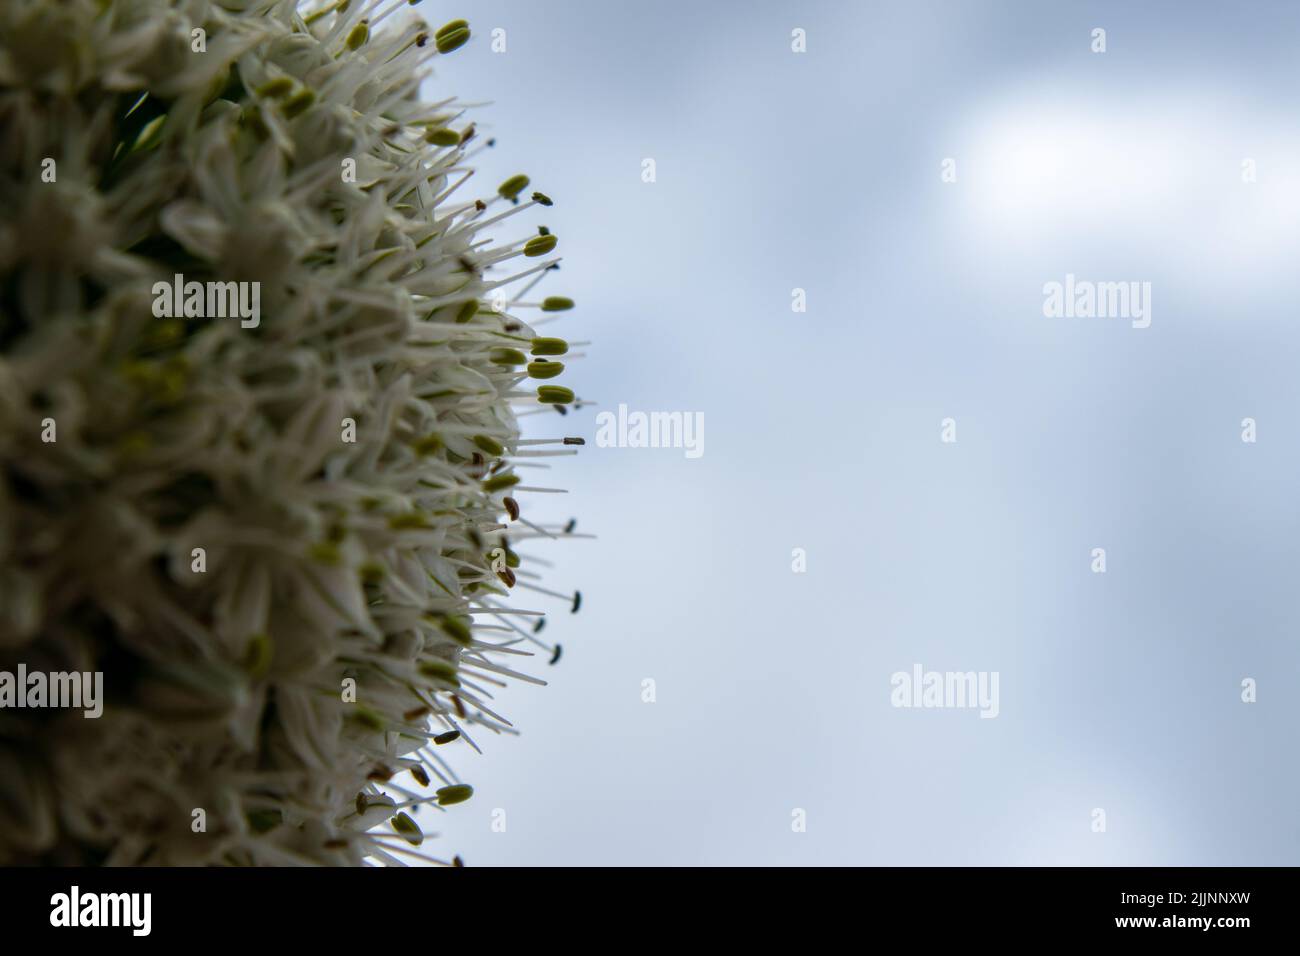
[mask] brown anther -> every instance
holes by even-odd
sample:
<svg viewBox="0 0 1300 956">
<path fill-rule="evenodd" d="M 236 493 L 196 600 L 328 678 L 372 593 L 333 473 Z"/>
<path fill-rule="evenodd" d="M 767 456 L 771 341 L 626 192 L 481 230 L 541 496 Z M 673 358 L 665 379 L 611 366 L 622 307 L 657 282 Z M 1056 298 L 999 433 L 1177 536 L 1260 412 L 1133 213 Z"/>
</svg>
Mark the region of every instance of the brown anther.
<svg viewBox="0 0 1300 956">
<path fill-rule="evenodd" d="M 517 521 L 520 516 L 520 508 L 518 502 L 512 497 L 507 496 L 503 498 L 503 503 L 512 521 Z"/>
<path fill-rule="evenodd" d="M 496 572 L 499 579 L 503 581 L 508 587 L 514 587 L 516 583 L 516 577 L 512 570 L 508 567 Z"/>
<path fill-rule="evenodd" d="M 458 716 L 463 719 L 467 719 L 467 713 L 463 704 L 458 695 L 453 694 L 451 697 L 452 702 Z"/>
<path fill-rule="evenodd" d="M 451 742 L 459 738 L 461 734 L 460 730 L 452 730 L 437 735 L 432 738 L 435 745 L 443 745 Z"/>
</svg>

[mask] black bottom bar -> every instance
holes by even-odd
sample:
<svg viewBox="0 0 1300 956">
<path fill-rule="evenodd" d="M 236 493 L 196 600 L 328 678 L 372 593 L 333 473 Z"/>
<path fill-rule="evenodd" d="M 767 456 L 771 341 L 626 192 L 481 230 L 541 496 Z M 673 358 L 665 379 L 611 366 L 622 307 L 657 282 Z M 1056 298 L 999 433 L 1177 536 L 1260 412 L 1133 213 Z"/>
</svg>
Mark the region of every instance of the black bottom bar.
<svg viewBox="0 0 1300 956">
<path fill-rule="evenodd" d="M 110 870 L 0 869 L 0 923 L 10 939 L 28 934 L 132 941 L 145 938 L 210 945 L 291 939 L 295 944 L 398 941 L 459 932 L 506 942 L 512 933 L 534 940 L 582 933 L 596 915 L 659 933 L 700 924 L 745 934 L 769 928 L 853 932 L 858 939 L 878 931 L 924 929 L 925 940 L 1070 939 L 1101 936 L 1184 942 L 1195 937 L 1230 943 L 1245 933 L 1286 933 L 1288 921 L 1282 910 L 1296 876 L 1293 869 L 729 869 L 511 871 L 466 868 L 389 870 L 183 869 Z"/>
</svg>

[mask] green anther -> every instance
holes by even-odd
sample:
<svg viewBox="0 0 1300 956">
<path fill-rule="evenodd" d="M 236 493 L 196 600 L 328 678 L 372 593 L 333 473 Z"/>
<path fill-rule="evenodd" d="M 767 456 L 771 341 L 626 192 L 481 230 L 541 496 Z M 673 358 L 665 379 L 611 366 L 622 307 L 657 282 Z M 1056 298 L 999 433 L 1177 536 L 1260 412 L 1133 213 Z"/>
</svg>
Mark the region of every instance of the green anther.
<svg viewBox="0 0 1300 956">
<path fill-rule="evenodd" d="M 383 580 L 385 573 L 382 566 L 373 562 L 366 562 L 360 566 L 358 570 L 362 582 L 366 584 L 376 584 Z"/>
<path fill-rule="evenodd" d="M 456 687 L 460 686 L 455 666 L 449 662 L 441 660 L 428 660 L 420 663 L 418 668 L 421 674 L 430 678 L 437 679 Z"/>
<path fill-rule="evenodd" d="M 568 404 L 574 400 L 574 393 L 570 389 L 559 386 L 540 386 L 537 391 L 539 402 L 546 404 Z"/>
<path fill-rule="evenodd" d="M 436 791 L 437 802 L 439 806 L 447 806 L 467 801 L 473 794 L 473 787 L 463 784 L 444 786 Z"/>
<path fill-rule="evenodd" d="M 541 310 L 547 312 L 564 311 L 574 308 L 575 303 L 571 298 L 559 296 L 548 296 L 543 301 L 541 305 Z"/>
<path fill-rule="evenodd" d="M 546 195 L 540 192 L 534 192 L 531 198 L 541 205 L 548 207 L 553 206 L 553 201 Z"/>
<path fill-rule="evenodd" d="M 550 361 L 537 361 L 529 363 L 527 367 L 529 376 L 536 379 L 548 379 L 556 377 L 562 373 L 565 367 L 562 363 Z"/>
<path fill-rule="evenodd" d="M 315 102 L 315 94 L 312 90 L 304 88 L 292 96 L 284 103 L 283 112 L 287 118 L 294 118 L 310 107 Z"/>
<path fill-rule="evenodd" d="M 162 140 L 162 129 L 168 114 L 162 114 L 145 124 L 141 129 L 132 147 L 132 152 L 138 152 L 153 148 Z"/>
<path fill-rule="evenodd" d="M 479 304 L 477 300 L 470 300 L 461 305 L 455 317 L 455 322 L 459 324 L 467 323 L 478 313 Z"/>
<path fill-rule="evenodd" d="M 116 450 L 122 455 L 128 457 L 140 455 L 150 451 L 154 445 L 152 437 L 146 432 L 136 430 L 124 436 L 116 444 Z"/>
<path fill-rule="evenodd" d="M 260 633 L 251 637 L 245 654 L 244 665 L 249 674 L 256 679 L 260 679 L 268 673 L 273 655 L 273 646 L 270 636 L 264 633 Z"/>
<path fill-rule="evenodd" d="M 484 435 L 477 435 L 472 438 L 474 444 L 483 451 L 491 456 L 498 457 L 503 454 L 504 448 L 502 444 L 488 436 Z"/>
<path fill-rule="evenodd" d="M 492 350 L 490 354 L 490 361 L 495 364 L 504 365 L 521 365 L 527 363 L 527 357 L 520 351 L 513 349 L 507 349 L 501 348 Z"/>
<path fill-rule="evenodd" d="M 400 812 L 390 819 L 393 829 L 397 832 L 409 843 L 414 846 L 418 846 L 423 842 L 424 836 L 420 828 L 410 816 L 404 812 Z"/>
<path fill-rule="evenodd" d="M 529 257 L 539 257 L 552 251 L 558 243 L 557 237 L 553 235 L 539 235 L 528 240 L 524 247 L 524 256 Z"/>
<path fill-rule="evenodd" d="M 349 716 L 370 730 L 381 732 L 386 729 L 386 724 L 379 714 L 372 710 L 361 705 L 354 705 Z"/>
<path fill-rule="evenodd" d="M 347 49 L 355 51 L 366 43 L 369 37 L 369 25 L 368 20 L 363 19 L 350 31 L 346 40 Z"/>
<path fill-rule="evenodd" d="M 506 563 L 509 568 L 516 568 L 520 567 L 521 561 L 519 555 L 507 547 L 505 550 Z"/>
<path fill-rule="evenodd" d="M 518 476 L 511 474 L 499 474 L 489 478 L 482 483 L 482 487 L 485 492 L 491 493 L 511 487 L 519 483 L 520 480 Z"/>
<path fill-rule="evenodd" d="M 169 360 L 159 372 L 155 385 L 153 398 L 160 403 L 168 405 L 176 403 L 184 396 L 189 379 L 189 367 L 183 360 Z"/>
<path fill-rule="evenodd" d="M 506 199 L 513 200 L 529 185 L 530 181 L 526 175 L 521 174 L 517 174 L 504 181 L 498 188 L 498 192 L 500 196 Z"/>
<path fill-rule="evenodd" d="M 250 828 L 255 833 L 260 834 L 268 832 L 283 823 L 283 816 L 282 811 L 275 809 L 262 809 L 248 812 L 246 818 Z"/>
<path fill-rule="evenodd" d="M 269 136 L 269 129 L 262 118 L 260 108 L 255 104 L 248 104 L 241 111 L 239 122 L 251 130 L 263 140 Z"/>
<path fill-rule="evenodd" d="M 439 626 L 445 634 L 457 643 L 467 647 L 472 643 L 472 636 L 470 628 L 465 619 L 453 616 L 446 616 L 439 621 Z"/>
<path fill-rule="evenodd" d="M 124 379 L 132 384 L 142 388 L 151 386 L 157 379 L 156 365 L 147 361 L 139 360 L 130 360 L 122 364 L 119 370 Z"/>
<path fill-rule="evenodd" d="M 389 529 L 398 530 L 425 529 L 430 527 L 423 515 L 418 512 L 405 513 L 407 514 L 393 515 L 388 520 Z"/>
<path fill-rule="evenodd" d="M 531 340 L 531 351 L 533 355 L 562 355 L 568 352 L 568 342 L 562 339 L 553 337 L 538 337 Z"/>
<path fill-rule="evenodd" d="M 439 53 L 444 54 L 451 52 L 463 45 L 470 37 L 468 21 L 461 19 L 449 22 L 435 33 L 435 46 Z"/>
<path fill-rule="evenodd" d="M 335 566 L 341 563 L 341 552 L 335 543 L 326 541 L 313 544 L 309 550 L 309 554 L 312 559 L 323 564 Z"/>
<path fill-rule="evenodd" d="M 411 445 L 416 454 L 420 456 L 427 456 L 435 453 L 442 449 L 444 443 L 442 438 L 437 434 L 430 434 L 419 439 Z"/>
<path fill-rule="evenodd" d="M 146 333 L 148 344 L 152 347 L 162 347 L 177 343 L 185 337 L 186 328 L 184 322 L 179 319 L 163 319 L 151 325 Z"/>
<path fill-rule="evenodd" d="M 283 76 L 270 80 L 255 89 L 255 94 L 259 97 L 279 99 L 289 94 L 294 89 L 294 82 L 290 77 Z"/>
<path fill-rule="evenodd" d="M 428 130 L 425 135 L 425 140 L 432 144 L 446 147 L 455 146 L 460 143 L 460 134 L 449 128 L 443 127 Z"/>
</svg>

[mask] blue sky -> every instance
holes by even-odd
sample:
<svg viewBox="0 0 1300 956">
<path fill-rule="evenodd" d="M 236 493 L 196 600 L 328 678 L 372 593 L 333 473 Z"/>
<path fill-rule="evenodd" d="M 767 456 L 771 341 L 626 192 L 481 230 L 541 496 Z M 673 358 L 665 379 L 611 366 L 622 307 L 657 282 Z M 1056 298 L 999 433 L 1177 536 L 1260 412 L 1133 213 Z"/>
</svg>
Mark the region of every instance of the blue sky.
<svg viewBox="0 0 1300 956">
<path fill-rule="evenodd" d="M 483 2 L 468 12 L 476 39 L 445 61 L 426 93 L 486 103 L 474 117 L 498 145 L 479 157 L 483 188 L 520 170 L 557 201 L 543 216 L 566 259 L 545 287 L 580 304 L 550 331 L 593 343 L 564 380 L 598 405 L 565 419 L 529 418 L 532 435 L 584 434 L 589 445 L 546 476 L 571 494 L 524 500 L 531 514 L 568 519 L 600 538 L 527 549 L 557 563 L 546 583 L 585 594 L 579 615 L 541 599 L 566 653 L 559 666 L 529 665 L 549 687 L 510 686 L 500 703 L 523 733 L 447 754 L 477 796 L 442 819 L 442 844 L 472 864 L 1295 864 L 1300 853 L 1296 823 L 1297 631 L 1297 255 L 1300 251 L 1300 141 L 1295 54 L 1300 9 L 1283 4 L 775 3 Z M 1000 715 L 891 707 L 890 674 L 924 668 L 1000 674 Z M 635 410 L 703 413 L 705 451 L 595 447 L 595 412 L 624 403 Z M 1066 278 L 1152 283 L 1152 322 L 1043 316 L 1043 285 Z M 1257 680 L 1258 701 L 1241 702 L 1242 679 Z M 1244 417 L 1257 420 L 1258 441 L 1240 440 Z M 1091 52 L 1093 28 L 1106 29 L 1106 53 Z M 956 421 L 957 442 L 939 441 L 944 418 Z M 506 53 L 491 51 L 491 29 L 505 29 Z M 791 52 L 793 29 L 806 30 L 807 52 Z M 1106 548 L 1107 572 L 1090 569 L 1095 547 Z M 792 549 L 804 549 L 808 571 L 792 573 Z M 794 288 L 806 290 L 807 312 L 791 311 Z M 643 159 L 655 159 L 656 181 L 642 182 Z M 941 180 L 943 160 L 955 159 L 956 182 Z"/>
</svg>

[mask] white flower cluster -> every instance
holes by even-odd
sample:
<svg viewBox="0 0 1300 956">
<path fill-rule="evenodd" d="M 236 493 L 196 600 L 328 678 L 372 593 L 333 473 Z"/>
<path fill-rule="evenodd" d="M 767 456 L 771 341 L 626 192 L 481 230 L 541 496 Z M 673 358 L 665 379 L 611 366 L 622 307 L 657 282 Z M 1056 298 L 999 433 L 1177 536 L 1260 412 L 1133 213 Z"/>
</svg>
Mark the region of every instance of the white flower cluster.
<svg viewBox="0 0 1300 956">
<path fill-rule="evenodd" d="M 484 199 L 468 198 L 475 131 L 453 99 L 430 104 L 418 96 L 431 62 L 469 39 L 463 20 L 435 30 L 410 15 L 407 0 L 6 0 L 0 7 L 0 663 L 105 673 L 104 715 L 0 710 L 0 860 L 124 864 L 362 864 L 422 855 L 418 808 L 451 805 L 470 796 L 434 748 L 480 727 L 510 729 L 489 703 L 535 620 L 506 605 L 520 563 L 511 543 L 551 532 L 519 515 L 515 459 L 545 453 L 520 440 L 516 413 L 574 403 L 573 392 L 553 384 L 568 343 L 536 334 L 515 312 L 571 308 L 569 299 L 522 300 L 549 268 L 556 239 L 545 229 L 504 245 L 483 234 L 504 217 L 550 200 L 517 175 Z M 222 319 L 154 316 L 151 286 L 179 275 L 198 282 L 258 283 L 262 319 L 255 329 Z"/>
</svg>

